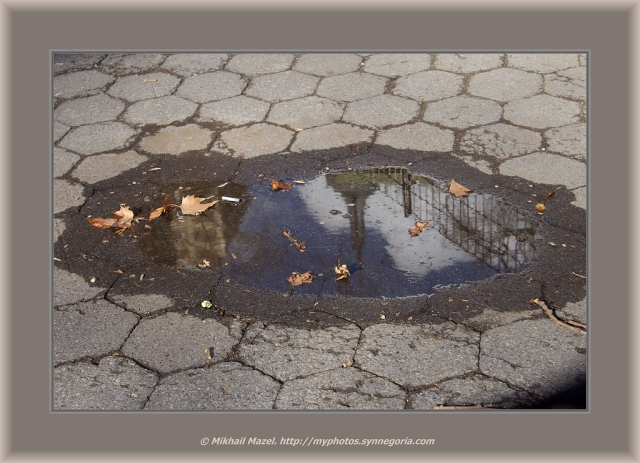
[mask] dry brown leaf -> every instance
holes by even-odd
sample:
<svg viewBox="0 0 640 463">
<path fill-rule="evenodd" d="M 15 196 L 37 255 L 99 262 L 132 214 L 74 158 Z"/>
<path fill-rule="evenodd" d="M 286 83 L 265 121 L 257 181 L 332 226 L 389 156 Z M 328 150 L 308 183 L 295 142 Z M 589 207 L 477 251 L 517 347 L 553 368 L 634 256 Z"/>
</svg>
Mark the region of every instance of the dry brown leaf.
<svg viewBox="0 0 640 463">
<path fill-rule="evenodd" d="M 121 205 L 120 210 L 113 213 L 113 214 L 118 216 L 122 218 L 118 221 L 122 223 L 130 222 L 133 220 L 134 216 L 133 212 L 131 211 L 129 207 Z"/>
<path fill-rule="evenodd" d="M 468 192 L 472 191 L 471 190 L 458 183 L 454 180 L 452 178 L 451 182 L 449 192 L 455 195 L 455 197 L 466 196 L 468 196 Z"/>
<path fill-rule="evenodd" d="M 133 212 L 126 206 L 121 205 L 120 210 L 112 213 L 122 218 L 116 219 L 110 218 L 106 219 L 100 218 L 86 218 L 94 227 L 101 228 L 118 228 L 117 233 L 121 233 L 125 230 L 131 227 L 131 221 L 133 220 L 134 216 Z"/>
<path fill-rule="evenodd" d="M 284 229 L 281 233 L 282 235 L 292 241 L 296 247 L 300 252 L 305 252 L 307 246 L 306 243 L 298 240 L 292 236 L 291 236 L 289 231 Z"/>
<path fill-rule="evenodd" d="M 305 283 L 311 283 L 314 277 L 312 276 L 310 270 L 302 274 L 295 272 L 293 272 L 287 280 L 292 287 L 298 286 Z"/>
<path fill-rule="evenodd" d="M 338 281 L 342 279 L 346 279 L 349 277 L 350 273 L 348 269 L 346 264 L 340 264 L 340 260 L 338 260 L 337 265 L 334 269 L 334 270 L 337 275 L 336 281 Z"/>
<path fill-rule="evenodd" d="M 412 237 L 418 236 L 426 227 L 431 225 L 431 223 L 429 222 L 425 222 L 417 221 L 414 226 L 408 229 Z"/>
<path fill-rule="evenodd" d="M 179 206 L 183 214 L 188 215 L 197 215 L 203 212 L 210 207 L 216 204 L 219 200 L 216 200 L 210 203 L 201 203 L 207 198 L 202 198 L 196 197 L 192 195 L 186 195 Z"/>
<path fill-rule="evenodd" d="M 151 213 L 149 216 L 148 220 L 151 221 L 157 218 L 163 213 L 165 212 L 164 207 L 160 207 L 151 212 Z"/>
<path fill-rule="evenodd" d="M 87 219 L 92 226 L 99 228 L 109 228 L 119 219 L 109 218 L 105 219 L 103 218 L 87 218 Z"/>
<path fill-rule="evenodd" d="M 272 191 L 275 191 L 283 189 L 291 189 L 292 185 L 283 183 L 275 179 L 272 179 L 271 183 L 271 187 Z"/>
<path fill-rule="evenodd" d="M 154 210 L 150 215 L 148 220 L 151 221 L 163 214 L 163 213 L 168 212 L 172 209 L 174 205 L 170 203 L 170 199 L 167 195 L 163 201 L 163 206 Z"/>
</svg>

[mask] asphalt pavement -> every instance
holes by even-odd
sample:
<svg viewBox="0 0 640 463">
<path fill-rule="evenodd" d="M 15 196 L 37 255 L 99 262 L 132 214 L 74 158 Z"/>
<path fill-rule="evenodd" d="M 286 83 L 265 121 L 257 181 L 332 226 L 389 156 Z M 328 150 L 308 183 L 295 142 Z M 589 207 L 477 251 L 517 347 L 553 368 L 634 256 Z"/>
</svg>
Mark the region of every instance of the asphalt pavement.
<svg viewBox="0 0 640 463">
<path fill-rule="evenodd" d="M 355 53 L 221 53 L 55 54 L 52 62 L 53 286 L 52 318 L 53 410 L 471 410 L 493 411 L 523 408 L 585 408 L 587 367 L 587 128 L 587 55 L 579 53 L 529 54 L 490 53 L 468 54 L 440 53 L 393 54 Z M 272 177 L 298 188 L 321 175 L 375 168 L 387 175 L 394 169 L 435 178 L 445 184 L 454 179 L 475 194 L 492 195 L 531 221 L 530 235 L 511 235 L 531 253 L 519 269 L 474 282 L 438 287 L 429 293 L 405 297 L 356 297 L 305 286 L 288 292 L 254 287 L 233 276 L 232 235 L 209 229 L 206 249 L 194 241 L 162 261 L 162 249 L 150 257 L 138 244 L 169 219 L 145 220 L 166 186 L 205 181 L 217 186 L 233 183 L 249 189 L 268 186 Z M 123 203 L 137 216 L 125 227 L 96 228 L 86 219 L 113 217 Z M 202 214 L 225 224 L 237 223 L 225 215 L 231 206 L 221 202 Z M 437 188 L 453 205 L 444 214 L 458 224 L 455 205 L 471 200 Z M 511 233 L 503 213 L 488 218 Z M 466 253 L 492 266 L 492 260 L 466 248 Z M 453 236 L 441 230 L 439 237 L 455 243 Z M 465 229 L 467 242 L 478 229 Z"/>
</svg>

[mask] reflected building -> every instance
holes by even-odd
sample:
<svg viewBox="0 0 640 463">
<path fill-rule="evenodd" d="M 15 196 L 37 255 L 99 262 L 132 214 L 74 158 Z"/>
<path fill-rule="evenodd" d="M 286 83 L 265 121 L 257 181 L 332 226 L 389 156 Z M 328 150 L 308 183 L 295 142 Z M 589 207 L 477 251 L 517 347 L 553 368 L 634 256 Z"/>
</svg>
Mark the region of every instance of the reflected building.
<svg viewBox="0 0 640 463">
<path fill-rule="evenodd" d="M 519 272 L 533 254 L 532 242 L 535 235 L 533 224 L 526 215 L 494 196 L 471 193 L 467 196 L 456 198 L 448 192 L 448 183 L 413 175 L 405 168 L 377 168 L 322 176 L 314 180 L 305 192 L 306 203 L 313 214 L 320 218 L 325 217 L 328 207 L 347 210 L 348 226 L 354 248 L 360 262 L 368 230 L 376 230 L 384 235 L 387 243 L 386 247 L 396 267 L 419 276 L 461 261 L 478 260 L 499 273 Z M 408 230 L 417 221 L 430 222 L 430 226 L 417 238 L 407 240 Z M 324 221 L 329 232 L 340 232 L 346 228 L 343 221 Z"/>
<path fill-rule="evenodd" d="M 227 252 L 227 246 L 236 234 L 246 208 L 220 202 L 202 214 L 195 216 L 183 216 L 179 208 L 175 208 L 167 215 L 150 223 L 152 230 L 140 237 L 141 245 L 160 265 L 186 267 L 200 265 L 205 258 L 213 268 L 223 267 Z M 211 184 L 193 186 L 187 191 L 180 189 L 173 190 L 170 198 L 181 198 L 189 194 L 208 197 L 212 189 Z M 225 194 L 241 197 L 246 193 L 248 187 L 236 184 L 229 184 L 225 190 Z M 162 197 L 163 193 L 159 193 L 157 197 Z"/>
</svg>

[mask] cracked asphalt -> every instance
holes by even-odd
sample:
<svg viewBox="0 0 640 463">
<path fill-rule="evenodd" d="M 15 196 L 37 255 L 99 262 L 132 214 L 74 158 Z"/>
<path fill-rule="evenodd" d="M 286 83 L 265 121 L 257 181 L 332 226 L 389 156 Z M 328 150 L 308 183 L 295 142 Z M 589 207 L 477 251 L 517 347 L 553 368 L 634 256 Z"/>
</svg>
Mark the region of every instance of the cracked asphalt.
<svg viewBox="0 0 640 463">
<path fill-rule="evenodd" d="M 472 406 L 490 409 L 586 407 L 587 335 L 579 325 L 587 325 L 586 235 L 587 161 L 586 101 L 587 55 L 578 53 L 535 54 L 227 53 L 53 54 L 53 301 L 52 316 L 53 410 L 426 410 Z M 444 181 L 456 180 L 479 194 L 492 194 L 526 214 L 536 225 L 532 258 L 519 273 L 499 273 L 483 281 L 437 288 L 432 293 L 399 298 L 340 297 L 316 291 L 295 291 L 287 297 L 275 290 L 253 288 L 215 268 L 161 263 L 140 250 L 144 221 L 121 233 L 90 227 L 86 217 L 107 217 L 126 202 L 138 217 L 150 213 L 168 183 L 208 182 L 217 186 L 232 181 L 247 187 L 264 186 L 273 175 L 283 181 L 310 180 L 322 173 L 373 167 L 406 169 Z M 212 209 L 222 223 L 233 223 L 231 205 L 220 203 Z M 214 251 L 224 261 L 229 235 L 216 236 Z M 534 300 L 544 302 L 556 319 L 550 318 Z M 540 215 L 535 207 L 542 202 L 547 209 Z"/>
</svg>

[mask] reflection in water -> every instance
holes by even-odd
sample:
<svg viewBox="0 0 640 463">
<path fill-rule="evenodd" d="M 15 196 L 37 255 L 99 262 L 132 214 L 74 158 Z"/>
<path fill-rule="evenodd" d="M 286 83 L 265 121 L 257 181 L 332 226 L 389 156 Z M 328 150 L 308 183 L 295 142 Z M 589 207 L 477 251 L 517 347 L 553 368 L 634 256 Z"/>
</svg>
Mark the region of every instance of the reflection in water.
<svg viewBox="0 0 640 463">
<path fill-rule="evenodd" d="M 316 278 L 313 284 L 297 287 L 295 291 L 303 293 L 337 293 L 363 297 L 400 296 L 429 293 L 437 285 L 455 284 L 483 279 L 497 272 L 520 272 L 525 262 L 532 258 L 535 231 L 531 221 L 524 215 L 495 197 L 471 193 L 468 197 L 456 198 L 448 193 L 448 185 L 425 177 L 413 175 L 403 168 L 383 168 L 322 175 L 304 185 L 296 184 L 292 190 L 271 192 L 268 185 L 249 188 L 231 183 L 220 188 L 207 184 L 196 184 L 159 193 L 155 202 L 168 193 L 175 200 L 189 194 L 204 197 L 221 195 L 245 198 L 239 206 L 221 202 L 201 215 L 180 217 L 177 210 L 152 222 L 152 230 L 140 237 L 141 246 L 157 263 L 173 266 L 196 266 L 205 259 L 225 275 L 241 280 L 249 286 L 287 292 L 286 278 L 293 272 L 311 271 Z M 348 266 L 351 273 L 348 282 L 334 282 L 333 267 L 339 259 Z M 301 254 L 280 232 L 285 229 L 298 239 L 307 243 L 307 251 Z M 407 230 L 418 220 L 432 223 L 418 236 L 412 238 Z"/>
<path fill-rule="evenodd" d="M 140 242 L 144 249 L 153 256 L 156 262 L 163 265 L 187 267 L 201 264 L 204 259 L 208 260 L 213 268 L 224 266 L 228 244 L 236 234 L 243 214 L 237 206 L 223 207 L 219 203 L 203 214 L 196 216 L 183 216 L 178 208 L 150 223 L 151 229 L 149 233 L 141 236 Z M 172 201 L 178 204 L 185 195 L 220 198 L 221 193 L 216 186 L 201 181 L 182 188 L 178 187 L 161 190 L 154 198 L 154 203 L 160 203 L 165 195 L 169 195 Z M 223 194 L 237 197 L 244 196 L 248 187 L 232 183 L 225 185 Z"/>
<path fill-rule="evenodd" d="M 351 204 L 349 222 L 353 244 L 359 249 L 363 246 L 366 229 L 378 229 L 387 239 L 387 248 L 396 263 L 396 267 L 419 273 L 427 273 L 411 263 L 426 258 L 432 261 L 432 267 L 455 258 L 466 260 L 472 257 L 478 259 L 497 272 L 520 272 L 525 262 L 531 258 L 533 252 L 531 242 L 535 232 L 532 223 L 526 216 L 492 195 L 471 194 L 457 199 L 448 192 L 449 183 L 439 183 L 431 179 L 410 174 L 406 168 L 385 168 L 355 171 L 347 174 L 331 174 L 315 179 L 306 198 L 310 208 L 317 215 L 326 203 L 320 191 L 324 190 L 323 181 L 342 196 L 343 208 Z M 417 249 L 405 240 L 398 240 L 417 221 L 431 222 L 431 226 L 420 236 L 418 242 L 425 245 Z M 340 229 L 340 223 L 334 221 L 327 224 L 328 229 Z M 461 251 L 467 254 L 463 258 Z"/>
</svg>

